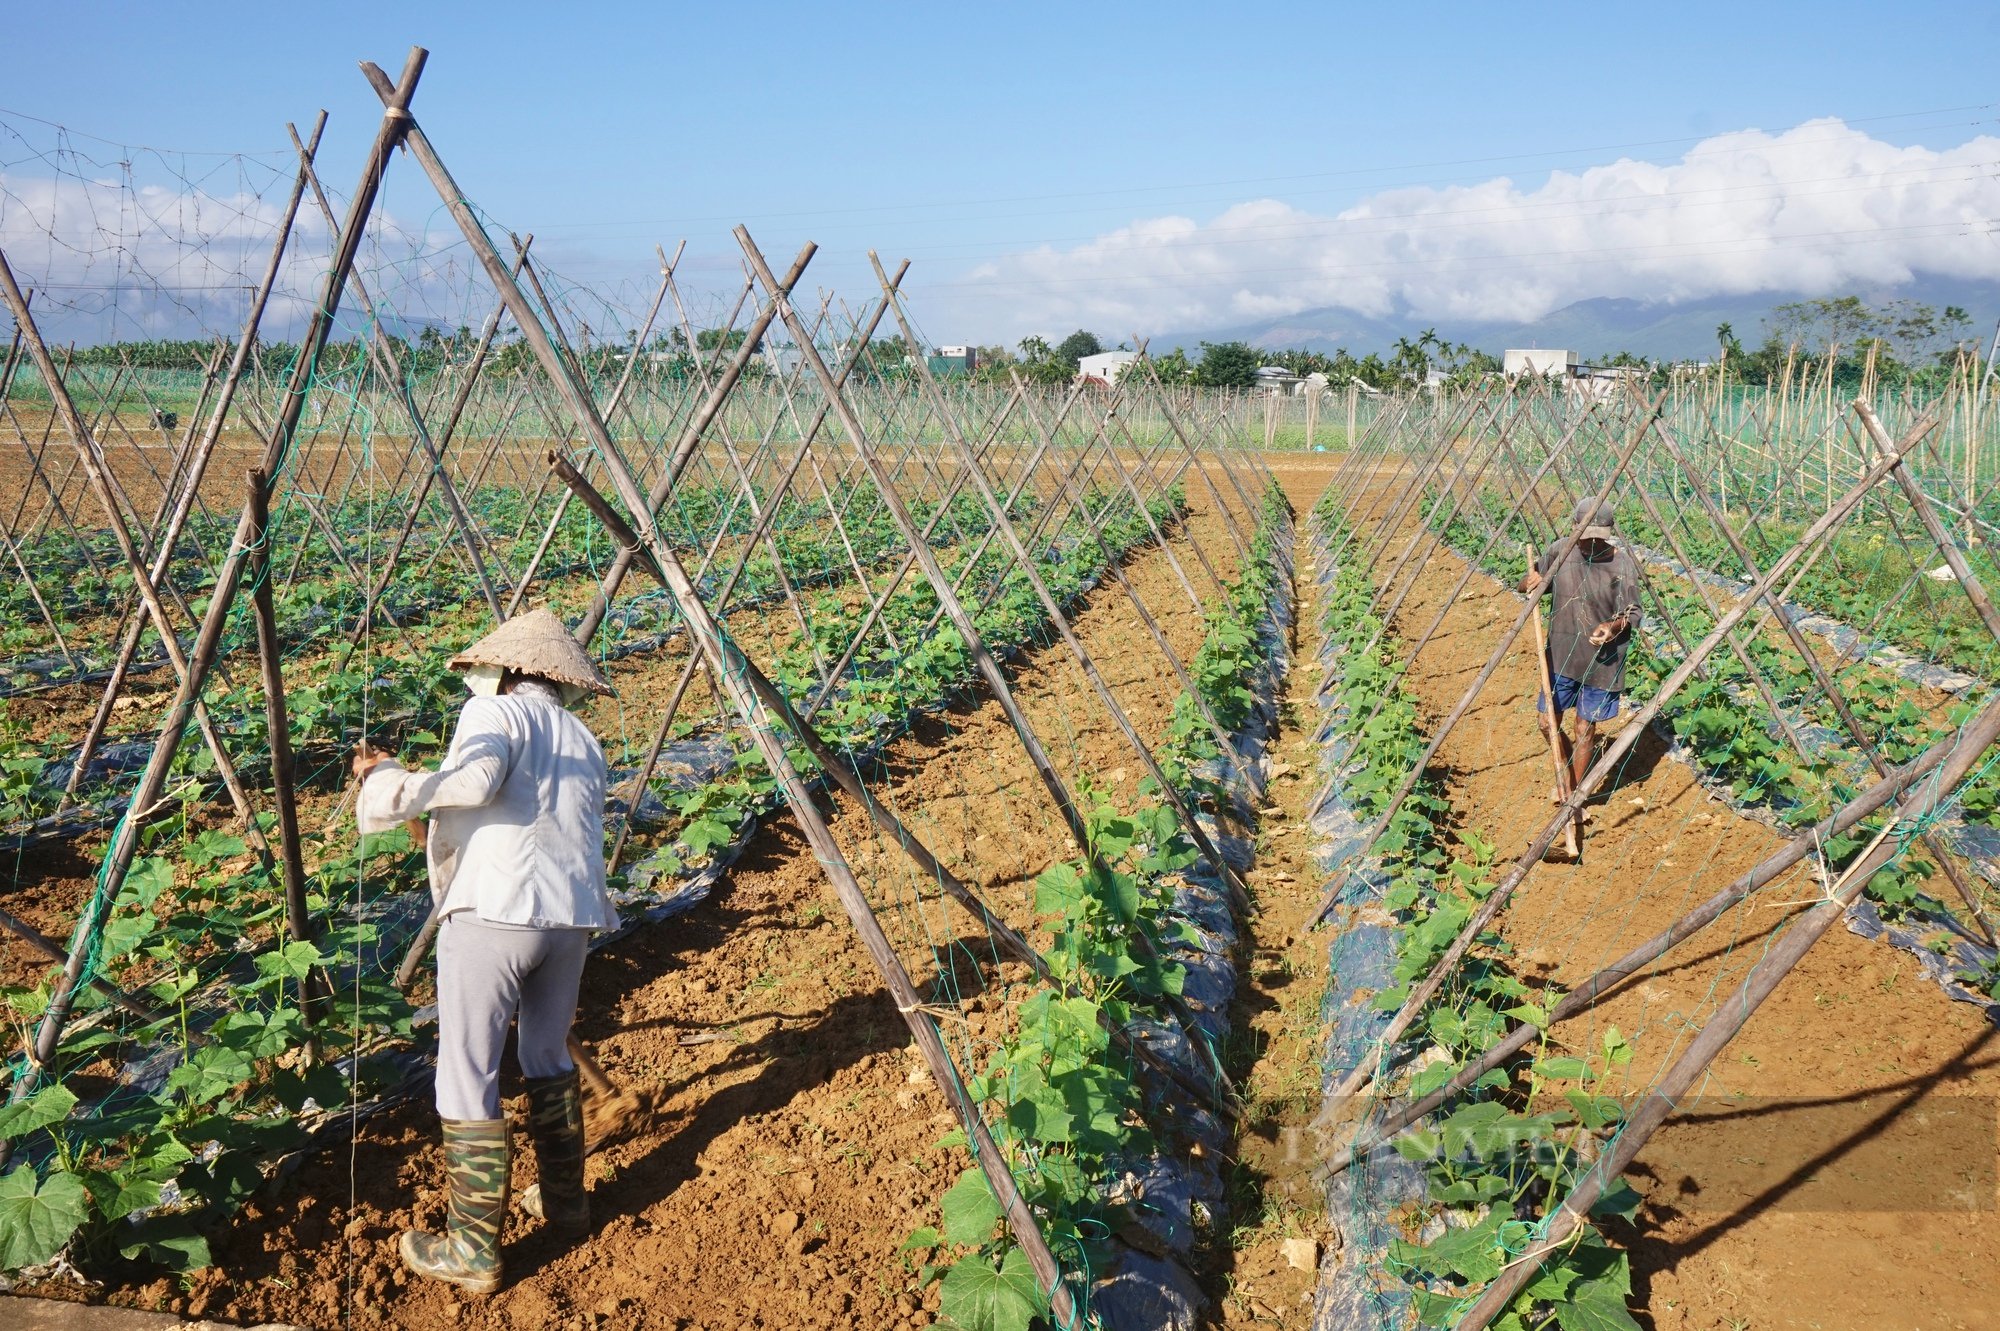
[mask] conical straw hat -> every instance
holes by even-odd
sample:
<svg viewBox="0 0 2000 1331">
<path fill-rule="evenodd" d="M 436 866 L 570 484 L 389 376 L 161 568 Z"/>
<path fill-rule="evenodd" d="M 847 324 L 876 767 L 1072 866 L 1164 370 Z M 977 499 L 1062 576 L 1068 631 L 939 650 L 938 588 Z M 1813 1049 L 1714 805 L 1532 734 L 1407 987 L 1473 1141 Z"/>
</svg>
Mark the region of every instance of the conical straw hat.
<svg viewBox="0 0 2000 1331">
<path fill-rule="evenodd" d="M 613 690 L 562 621 L 545 609 L 535 609 L 516 616 L 451 659 L 447 666 L 454 671 L 477 665 L 494 666 L 609 695 Z"/>
</svg>

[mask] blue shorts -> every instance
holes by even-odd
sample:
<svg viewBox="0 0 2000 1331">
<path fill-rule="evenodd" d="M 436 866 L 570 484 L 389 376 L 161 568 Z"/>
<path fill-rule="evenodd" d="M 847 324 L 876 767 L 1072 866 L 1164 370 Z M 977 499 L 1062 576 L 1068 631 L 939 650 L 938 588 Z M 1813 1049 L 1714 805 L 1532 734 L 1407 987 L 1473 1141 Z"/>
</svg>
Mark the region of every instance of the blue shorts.
<svg viewBox="0 0 2000 1331">
<path fill-rule="evenodd" d="M 1612 719 L 1618 714 L 1621 691 L 1607 691 L 1584 685 L 1580 681 L 1557 674 L 1552 679 L 1558 719 L 1563 712 L 1574 708 L 1581 720 L 1595 723 Z M 1547 712 L 1546 697 L 1538 695 L 1537 711 Z"/>
</svg>

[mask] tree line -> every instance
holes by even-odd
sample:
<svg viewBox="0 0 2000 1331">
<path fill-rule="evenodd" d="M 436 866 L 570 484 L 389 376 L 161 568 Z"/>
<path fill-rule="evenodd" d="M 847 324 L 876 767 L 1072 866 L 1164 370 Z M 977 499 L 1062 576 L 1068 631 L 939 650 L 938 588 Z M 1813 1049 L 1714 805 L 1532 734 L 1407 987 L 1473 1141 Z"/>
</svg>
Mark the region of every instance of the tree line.
<svg viewBox="0 0 2000 1331">
<path fill-rule="evenodd" d="M 1718 325 L 1715 366 L 1732 382 L 1770 386 L 1828 374 L 1843 390 L 1861 384 L 1871 373 L 1877 384 L 1939 387 L 1983 351 L 1966 309 L 1900 300 L 1872 306 L 1857 295 L 1776 304 L 1764 318 L 1764 341 L 1749 351 L 1728 322 Z M 1240 340 L 1199 343 L 1193 356 L 1180 346 L 1150 358 L 1164 384 L 1247 390 L 1261 366 L 1276 366 L 1303 377 L 1318 372 L 1336 389 L 1356 383 L 1375 391 L 1421 385 L 1437 374 L 1455 383 L 1501 372 L 1501 361 L 1490 352 L 1450 341 L 1428 328 L 1413 338 L 1398 338 L 1387 353 L 1258 348 Z M 1005 385 L 1013 372 L 1044 388 L 1071 383 L 1083 358 L 1109 350 L 1130 350 L 1080 328 L 1057 342 L 1032 334 L 1014 346 L 976 346 L 972 378 Z M 64 348 L 72 364 L 199 372 L 231 346 L 220 339 L 153 339 Z M 653 376 L 691 380 L 741 349 L 744 329 L 697 329 L 692 340 L 676 327 L 656 336 L 643 350 Z M 423 376 L 469 360 L 478 339 L 463 324 L 454 330 L 426 326 L 413 336 L 388 336 L 410 374 Z M 911 347 L 898 335 L 872 340 L 853 375 L 866 383 L 905 379 L 915 374 Z M 598 342 L 579 349 L 579 357 L 592 377 L 621 374 L 639 334 L 632 329 L 621 343 Z M 489 353 L 486 372 L 504 378 L 531 368 L 532 350 L 518 334 L 502 334 Z M 1620 351 L 1591 358 L 1593 366 L 1642 368 L 1661 382 L 1688 364 Z M 329 343 L 321 373 L 345 373 L 360 367 L 366 350 L 358 340 Z M 258 350 L 267 371 L 288 366 L 299 351 L 295 343 L 263 342 Z M 771 372 L 767 358 L 757 357 L 745 371 L 754 378 Z"/>
<path fill-rule="evenodd" d="M 1718 361 L 1730 380 L 1775 387 L 1785 381 L 1830 374 L 1835 385 L 1843 389 L 1860 385 L 1872 374 L 1874 382 L 1887 386 L 1941 387 L 1970 363 L 1982 363 L 1978 334 L 1966 309 L 1956 305 L 1936 306 L 1905 299 L 1872 306 L 1857 295 L 1778 304 L 1763 318 L 1765 341 L 1754 351 L 1746 350 L 1729 322 L 1717 327 Z"/>
</svg>

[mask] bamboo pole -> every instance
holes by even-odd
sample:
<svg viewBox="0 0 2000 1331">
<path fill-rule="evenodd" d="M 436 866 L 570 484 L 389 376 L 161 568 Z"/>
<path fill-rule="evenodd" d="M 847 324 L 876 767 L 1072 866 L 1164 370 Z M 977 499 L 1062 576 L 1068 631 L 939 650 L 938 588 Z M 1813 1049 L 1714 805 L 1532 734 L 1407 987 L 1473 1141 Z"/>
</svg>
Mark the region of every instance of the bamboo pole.
<svg viewBox="0 0 2000 1331">
<path fill-rule="evenodd" d="M 1091 655 L 1076 636 L 1067 616 L 1041 577 L 1033 559 L 991 487 L 977 458 L 954 418 L 941 410 L 941 420 L 994 524 L 999 528 L 1018 569 L 1030 584 L 1050 620 L 1109 717 L 1134 752 L 1215 874 L 1229 889 L 1232 902 L 1246 914 L 1252 909 L 1246 886 L 1208 836 L 1172 780 L 1165 774 L 1099 671 Z M 876 254 L 870 251 L 871 263 L 908 344 L 916 345 L 915 334 Z M 919 377 L 937 400 L 942 397 L 926 363 L 918 364 Z"/>
<path fill-rule="evenodd" d="M 295 790 L 295 758 L 291 740 L 279 634 L 270 582 L 272 537 L 269 509 L 269 479 L 263 471 L 252 468 L 246 476 L 246 506 L 250 516 L 245 577 L 250 581 L 265 702 L 267 729 L 285 895 L 285 919 L 288 936 L 295 942 L 313 942 L 315 936 L 306 895 L 306 882 Z M 318 994 L 325 981 L 316 971 L 301 983 L 301 1008 L 309 1026 L 318 1023 Z"/>
<path fill-rule="evenodd" d="M 640 533 L 669 578 L 675 600 L 716 674 L 749 724 L 752 737 L 807 836 L 817 858 L 880 971 L 937 1080 L 949 1096 L 996 1198 L 1062 1324 L 1072 1323 L 1077 1313 L 1059 1267 L 974 1103 L 960 1081 L 935 1028 L 825 822 L 775 734 L 765 708 L 740 675 L 741 656 L 710 617 L 669 544 L 659 536 L 650 507 L 582 386 L 570 380 L 550 341 L 460 191 L 415 123 L 410 121 L 406 140 L 496 286 L 507 296 L 531 346 L 601 455 Z M 764 278 L 773 305 L 790 313 L 783 292 L 739 227 L 739 235 Z M 370 65 L 363 68 L 385 101 L 390 95 L 386 76 Z M 809 343 L 800 346 L 828 387 L 832 378 Z M 867 447 L 850 413 L 843 411 L 843 422 L 858 449 Z M 828 395 L 838 403 L 837 389 Z"/>
<path fill-rule="evenodd" d="M 89 955 L 138 849 L 141 826 L 154 814 L 172 762 L 221 641 L 222 632 L 243 573 L 250 515 L 247 511 L 240 517 L 229 555 L 220 569 L 188 667 L 162 723 L 157 743 L 107 851 L 98 891 L 92 894 L 79 918 L 62 976 L 57 980 L 37 1031 L 28 1065 L 16 1078 L 10 1097 L 15 1103 L 29 1096 L 52 1060 Z M 274 474 L 287 456 L 309 391 L 315 362 L 325 346 L 390 154 L 412 122 L 407 109 L 428 55 L 422 48 L 413 47 L 401 76 L 384 97 L 385 113 L 349 204 L 348 220 L 325 278 L 265 455 L 266 474 Z"/>
<path fill-rule="evenodd" d="M 1563 751 L 1560 736 L 1560 717 L 1551 678 L 1548 648 L 1540 611 L 1542 592 L 1538 587 L 1529 593 L 1533 618 L 1533 645 L 1548 725 L 1545 734 L 1555 774 L 1556 788 L 1560 799 L 1566 801 L 1572 790 L 1571 765 Z M 1581 860 L 1581 846 L 1575 818 L 1564 822 L 1565 850 L 1574 859 Z M 1529 567 L 1533 569 L 1537 555 L 1533 546 L 1528 546 Z"/>
<path fill-rule="evenodd" d="M 1887 774 L 1888 767 L 1868 738 L 1836 680 L 1830 677 L 1784 607 L 1769 594 L 1762 601 L 1806 665 L 1820 693 L 1834 709 L 1840 724 L 1879 777 Z M 1688 471 L 1691 489 L 1710 521 L 1724 537 L 1754 583 L 1760 576 L 1756 561 L 1716 507 L 1697 471 L 1690 469 L 1669 435 L 1662 429 L 1661 440 L 1674 461 Z M 1985 914 L 1977 894 L 1943 844 L 1928 831 L 1923 834 L 1924 841 L 1990 945 L 1996 943 L 1995 930 Z M 1772 711 L 1803 761 L 1814 761 L 1778 705 L 1774 691 L 1732 634 L 1731 646 L 1762 692 L 1767 707 Z M 1716 611 L 1698 577 L 1693 582 L 1712 616 Z M 1691 574 L 1695 568 L 1688 555 L 1676 545 L 1676 555 Z"/>
<path fill-rule="evenodd" d="M 1737 990 L 1718 1004 L 1716 1012 L 1628 1116 L 1616 1139 L 1550 1216 L 1542 1234 L 1494 1279 L 1457 1322 L 1458 1331 L 1481 1331 L 1500 1313 L 1549 1256 L 1561 1248 L 1611 1182 L 1621 1176 L 1682 1099 L 1792 969 L 1846 912 L 1875 873 L 1905 851 L 1907 840 L 1887 841 L 1892 829 L 1923 825 L 1945 804 L 2000 734 L 2000 705 L 1990 704 L 1980 723 L 1966 730 L 1934 778 L 1906 796 L 1869 848 L 1828 888 L 1825 897 L 1794 922 L 1751 969 Z"/>
<path fill-rule="evenodd" d="M 274 239 L 272 250 L 227 372 L 203 433 L 187 464 L 164 531 L 157 544 L 152 570 L 154 578 L 165 578 L 179 536 L 198 499 L 199 488 L 220 437 L 229 410 L 252 356 L 256 335 L 283 259 L 306 187 L 305 164 L 315 157 L 327 117 L 322 110 L 302 151 L 302 162 Z M 119 695 L 144 633 L 144 617 L 133 619 L 125 630 L 116 659 L 58 806 L 59 811 L 73 798 L 108 725 L 113 703 Z"/>
<path fill-rule="evenodd" d="M 1843 834 L 1909 790 L 1913 784 L 1936 769 L 1960 744 L 1956 731 L 1878 781 L 1816 825 L 1791 838 L 1738 878 L 1661 931 L 1576 985 L 1549 1011 L 1548 1028 L 1588 1011 L 1597 999 L 1720 918 L 1725 912 L 1776 880 L 1784 872 L 1819 853 L 1829 839 Z M 1543 1028 L 1524 1022 L 1432 1093 L 1389 1110 L 1329 1159 L 1319 1172 L 1322 1178 L 1336 1174 L 1391 1135 L 1435 1109 L 1532 1043 Z"/>
</svg>

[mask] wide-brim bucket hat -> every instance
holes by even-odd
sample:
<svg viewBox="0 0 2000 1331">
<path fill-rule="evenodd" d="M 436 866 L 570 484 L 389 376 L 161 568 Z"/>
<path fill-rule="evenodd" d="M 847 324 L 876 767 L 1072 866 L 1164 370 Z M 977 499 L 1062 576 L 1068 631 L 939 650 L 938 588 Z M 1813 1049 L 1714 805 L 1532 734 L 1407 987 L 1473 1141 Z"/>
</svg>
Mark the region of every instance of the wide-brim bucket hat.
<svg viewBox="0 0 2000 1331">
<path fill-rule="evenodd" d="M 539 677 L 605 696 L 614 691 L 583 648 L 558 617 L 547 610 L 537 608 L 518 615 L 451 658 L 449 668 L 461 671 L 478 666 L 493 667 Z"/>
</svg>

